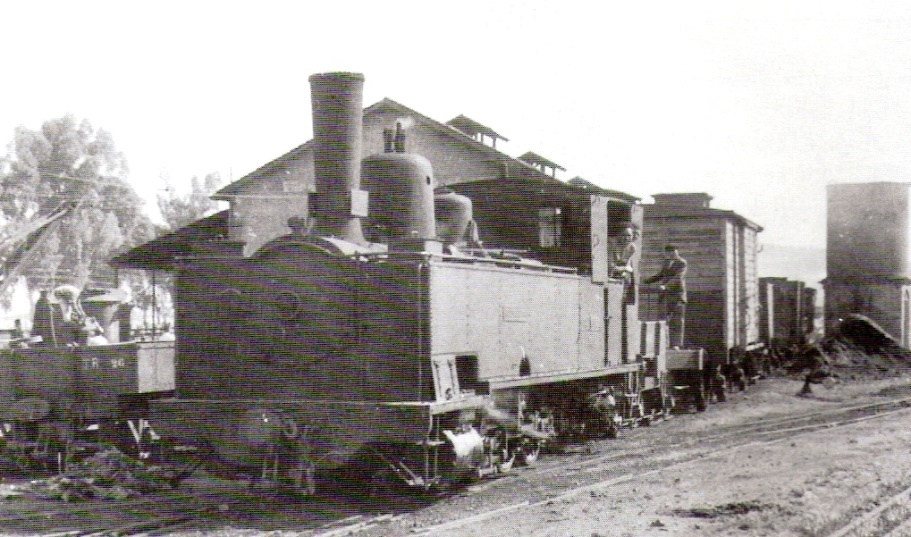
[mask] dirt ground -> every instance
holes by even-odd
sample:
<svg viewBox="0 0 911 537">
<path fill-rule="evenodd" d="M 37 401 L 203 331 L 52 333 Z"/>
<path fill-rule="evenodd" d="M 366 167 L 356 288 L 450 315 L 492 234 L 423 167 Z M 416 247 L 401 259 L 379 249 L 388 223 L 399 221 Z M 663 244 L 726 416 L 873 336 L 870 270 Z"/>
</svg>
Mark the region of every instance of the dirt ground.
<svg viewBox="0 0 911 537">
<path fill-rule="evenodd" d="M 748 444 L 736 450 L 703 457 L 656 472 L 644 472 L 642 479 L 584 487 L 578 494 L 567 494 L 545 503 L 534 502 L 524 508 L 448 530 L 442 527 L 427 534 L 442 536 L 571 536 L 596 537 L 697 536 L 798 536 L 827 535 L 911 485 L 911 411 L 903 411 L 893 416 L 802 434 L 769 443 Z M 830 390 L 817 387 L 812 398 L 794 397 L 800 386 L 798 381 L 779 379 L 766 381 L 746 394 L 734 394 L 728 403 L 712 405 L 707 413 L 687 416 L 658 426 L 667 428 L 660 433 L 689 437 L 747 420 L 790 413 L 811 412 L 857 404 L 892 395 L 911 395 L 907 378 L 838 385 Z M 883 529 L 873 527 L 849 535 L 884 536 Z M 911 508 L 906 498 L 903 502 L 906 510 Z"/>
<path fill-rule="evenodd" d="M 727 402 L 711 404 L 706 413 L 681 415 L 653 427 L 621 432 L 621 438 L 596 442 L 581 451 L 543 459 L 537 466 L 475 485 L 456 495 L 414 506 L 395 505 L 367 511 L 354 506 L 329 508 L 313 499 L 300 504 L 259 502 L 253 494 L 242 504 L 226 502 L 204 526 L 156 533 L 162 535 L 243 537 L 251 535 L 339 537 L 345 535 L 380 537 L 403 535 L 464 536 L 644 537 L 649 536 L 827 536 L 911 486 L 911 407 L 854 423 L 836 423 L 822 429 L 802 430 L 791 423 L 779 429 L 795 428 L 793 433 L 744 438 L 734 434 L 728 439 L 703 443 L 706 436 L 746 423 L 816 413 L 911 396 L 911 378 L 895 377 L 886 379 L 844 382 L 829 390 L 816 386 L 814 397 L 796 397 L 801 381 L 787 378 L 765 379 L 745 393 L 733 393 Z M 0 535 L 49 533 L 45 531 L 7 531 L 2 522 L 30 510 L 54 512 L 55 528 L 68 526 L 60 501 L 35 504 L 35 500 L 13 496 L 0 502 Z M 108 513 L 125 511 L 116 502 L 82 506 L 82 517 L 102 526 Z M 898 520 L 911 517 L 911 500 L 905 495 L 889 509 Z M 885 536 L 888 532 L 882 527 L 867 525 L 848 535 Z M 186 496 L 175 496 L 171 509 L 193 500 Z M 197 491 L 207 492 L 204 479 L 192 482 Z M 910 529 L 889 536 L 911 535 Z"/>
<path fill-rule="evenodd" d="M 711 405 L 706 413 L 681 416 L 630 437 L 596 445 L 593 456 L 608 455 L 615 449 L 641 446 L 643 452 L 657 441 L 671 441 L 670 448 L 657 455 L 653 453 L 625 463 L 608 460 L 598 467 L 584 466 L 585 455 L 578 456 L 579 467 L 573 467 L 572 457 L 563 457 L 575 486 L 563 489 L 566 479 L 530 476 L 529 482 L 554 482 L 554 497 L 543 499 L 520 481 L 477 487 L 479 498 L 450 500 L 449 507 L 435 506 L 356 534 L 373 537 L 389 535 L 611 537 L 682 536 L 804 536 L 829 535 L 911 485 L 911 408 L 892 415 L 813 431 L 796 430 L 785 438 L 768 442 L 761 438 L 743 445 L 735 435 L 728 443 L 700 448 L 699 436 L 749 422 L 822 412 L 911 395 L 908 377 L 842 383 L 829 390 L 816 386 L 814 397 L 796 397 L 802 383 L 792 379 L 766 379 L 745 393 L 733 393 L 726 403 Z M 911 517 L 911 502 L 906 498 L 890 510 L 894 516 Z M 848 535 L 884 536 L 884 528 L 867 525 Z M 610 464 L 634 465 L 637 478 L 615 477 L 623 472 Z M 600 481 L 585 480 L 585 475 L 598 475 Z"/>
</svg>

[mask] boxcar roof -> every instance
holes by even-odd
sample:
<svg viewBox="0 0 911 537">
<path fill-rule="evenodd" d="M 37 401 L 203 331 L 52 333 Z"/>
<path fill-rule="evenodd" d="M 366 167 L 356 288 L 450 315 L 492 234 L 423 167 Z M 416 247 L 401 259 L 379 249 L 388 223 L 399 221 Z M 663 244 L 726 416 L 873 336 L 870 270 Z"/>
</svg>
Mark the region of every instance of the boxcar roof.
<svg viewBox="0 0 911 537">
<path fill-rule="evenodd" d="M 685 218 L 701 219 L 710 218 L 732 220 L 744 226 L 759 231 L 763 230 L 762 226 L 744 217 L 733 211 L 712 208 L 696 207 L 667 206 L 659 204 L 645 204 L 646 218 L 687 219 Z"/>
</svg>

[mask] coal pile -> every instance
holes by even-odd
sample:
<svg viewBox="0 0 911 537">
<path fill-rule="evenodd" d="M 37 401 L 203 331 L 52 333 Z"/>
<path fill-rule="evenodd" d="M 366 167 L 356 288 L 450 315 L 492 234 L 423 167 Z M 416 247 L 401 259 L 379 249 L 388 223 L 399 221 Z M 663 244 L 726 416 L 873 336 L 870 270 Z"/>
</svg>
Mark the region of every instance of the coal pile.
<svg viewBox="0 0 911 537">
<path fill-rule="evenodd" d="M 62 474 L 46 479 L 33 481 L 27 488 L 28 492 L 47 499 L 59 499 L 65 501 L 77 501 L 91 499 L 101 499 L 120 500 L 151 492 L 167 489 L 173 487 L 173 477 L 170 472 L 159 466 L 148 466 L 114 449 L 108 449 L 71 466 Z"/>
<path fill-rule="evenodd" d="M 901 346 L 895 339 L 869 318 L 858 314 L 852 314 L 843 320 L 835 334 L 821 341 L 818 345 L 833 369 L 850 375 L 874 375 L 887 376 L 900 373 L 907 373 L 911 365 L 911 350 Z"/>
</svg>

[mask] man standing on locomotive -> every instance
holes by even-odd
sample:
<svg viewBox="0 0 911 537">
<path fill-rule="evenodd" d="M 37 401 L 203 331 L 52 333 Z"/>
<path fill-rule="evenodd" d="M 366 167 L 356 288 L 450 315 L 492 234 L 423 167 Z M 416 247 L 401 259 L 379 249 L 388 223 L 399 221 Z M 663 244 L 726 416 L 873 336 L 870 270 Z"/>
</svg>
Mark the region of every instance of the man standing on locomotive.
<svg viewBox="0 0 911 537">
<path fill-rule="evenodd" d="M 622 233 L 611 238 L 611 245 L 613 252 L 613 264 L 611 276 L 620 279 L 624 282 L 624 304 L 634 304 L 636 300 L 636 292 L 635 271 L 633 267 L 633 259 L 637 250 L 637 242 L 639 234 L 638 228 L 633 224 L 628 224 L 624 228 Z"/>
<path fill-rule="evenodd" d="M 629 280 L 633 272 L 632 259 L 636 252 L 636 241 L 638 237 L 638 229 L 631 224 L 624 227 L 623 232 L 616 236 L 612 237 L 612 245 L 614 261 L 613 273 L 613 277 Z"/>
<path fill-rule="evenodd" d="M 661 291 L 659 306 L 668 325 L 670 345 L 675 348 L 684 348 L 685 314 L 687 298 L 685 279 L 687 270 L 687 262 L 680 255 L 676 246 L 668 244 L 665 248 L 665 263 L 659 273 L 644 280 L 644 283 L 649 284 L 655 283 L 659 284 Z"/>
</svg>

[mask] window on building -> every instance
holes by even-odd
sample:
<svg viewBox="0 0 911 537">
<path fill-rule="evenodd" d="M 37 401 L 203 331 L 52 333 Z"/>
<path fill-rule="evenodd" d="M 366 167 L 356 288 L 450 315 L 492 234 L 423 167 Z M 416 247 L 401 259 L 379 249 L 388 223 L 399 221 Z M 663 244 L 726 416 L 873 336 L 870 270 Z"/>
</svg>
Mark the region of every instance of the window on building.
<svg viewBox="0 0 911 537">
<path fill-rule="evenodd" d="M 553 248 L 561 245 L 562 226 L 561 211 L 559 207 L 538 208 L 539 234 L 539 240 L 541 248 Z"/>
</svg>

